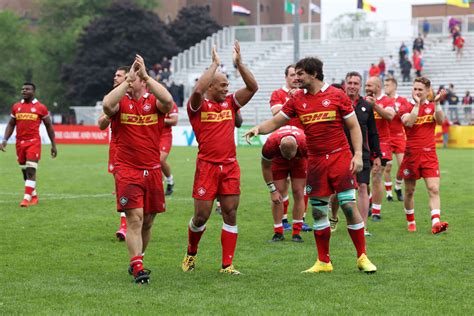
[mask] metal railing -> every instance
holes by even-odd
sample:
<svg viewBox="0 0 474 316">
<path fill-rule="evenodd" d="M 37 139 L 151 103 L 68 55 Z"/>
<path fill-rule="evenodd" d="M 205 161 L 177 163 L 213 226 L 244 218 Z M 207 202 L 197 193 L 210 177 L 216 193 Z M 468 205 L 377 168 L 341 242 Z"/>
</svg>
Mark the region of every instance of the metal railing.
<svg viewBox="0 0 474 316">
<path fill-rule="evenodd" d="M 412 20 L 413 30 L 413 37 L 423 33 L 423 24 L 426 18 L 430 25 L 429 34 L 432 35 L 450 36 L 449 25 L 449 21 L 450 17 L 442 16 L 438 16 L 436 17 L 426 17 L 415 18 Z M 451 16 L 460 21 L 460 30 L 462 34 L 469 33 L 474 33 L 474 15 L 465 15 L 461 16 Z"/>
</svg>

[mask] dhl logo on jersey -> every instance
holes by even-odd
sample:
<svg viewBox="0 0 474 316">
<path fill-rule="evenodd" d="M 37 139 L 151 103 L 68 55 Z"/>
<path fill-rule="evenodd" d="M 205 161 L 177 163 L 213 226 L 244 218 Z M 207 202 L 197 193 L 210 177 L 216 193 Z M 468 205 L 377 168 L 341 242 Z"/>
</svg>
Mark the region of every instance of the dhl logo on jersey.
<svg viewBox="0 0 474 316">
<path fill-rule="evenodd" d="M 138 125 L 142 126 L 153 125 L 158 123 L 158 116 L 156 113 L 147 115 L 139 115 L 123 113 L 121 115 L 121 123 L 123 124 Z"/>
<path fill-rule="evenodd" d="M 33 121 L 38 119 L 38 114 L 30 113 L 16 113 L 15 117 L 17 121 L 18 120 L 33 120 Z"/>
<path fill-rule="evenodd" d="M 316 112 L 308 114 L 302 115 L 301 114 L 300 119 L 301 123 L 305 125 L 315 123 L 321 122 L 332 121 L 336 119 L 336 111 L 323 111 L 321 112 Z"/>
<path fill-rule="evenodd" d="M 224 110 L 220 112 L 201 112 L 201 122 L 221 122 L 227 120 L 232 120 L 232 111 L 230 110 Z"/>
<path fill-rule="evenodd" d="M 419 125 L 427 123 L 432 123 L 434 121 L 433 116 L 434 115 L 426 115 L 424 116 L 418 117 L 415 123 L 415 125 Z"/>
</svg>

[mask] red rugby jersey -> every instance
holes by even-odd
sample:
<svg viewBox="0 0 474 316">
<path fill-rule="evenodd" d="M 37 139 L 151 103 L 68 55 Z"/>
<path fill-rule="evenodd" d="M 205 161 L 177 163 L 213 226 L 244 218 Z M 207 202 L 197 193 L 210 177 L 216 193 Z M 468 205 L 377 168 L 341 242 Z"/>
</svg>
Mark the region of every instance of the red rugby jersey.
<svg viewBox="0 0 474 316">
<path fill-rule="evenodd" d="M 290 98 L 289 94 L 288 96 L 288 91 L 289 91 L 286 87 L 282 87 L 282 88 L 276 90 L 272 92 L 271 98 L 270 101 L 270 108 L 274 108 L 273 107 L 278 105 L 283 106 Z M 295 126 L 303 130 L 303 126 L 300 121 L 299 118 L 295 117 L 296 118 L 291 118 L 289 122 L 288 121 L 288 125 Z"/>
<path fill-rule="evenodd" d="M 376 121 L 376 125 L 379 136 L 379 143 L 390 143 L 390 121 L 385 119 L 376 111 L 374 106 L 374 117 Z M 391 108 L 394 112 L 394 100 L 385 95 L 383 95 L 376 99 L 376 104 L 380 104 L 385 109 Z"/>
<path fill-rule="evenodd" d="M 222 163 L 236 161 L 236 147 L 234 138 L 235 120 L 236 113 L 241 107 L 233 94 L 229 94 L 223 102 L 219 103 L 207 99 L 203 99 L 199 108 L 195 112 L 191 107 L 190 102 L 188 102 L 187 109 L 188 115 L 195 134 L 199 149 L 198 158 L 213 163 Z"/>
<path fill-rule="evenodd" d="M 396 111 L 396 113 L 394 117 L 390 123 L 390 136 L 392 139 L 396 139 L 401 138 L 405 139 L 405 129 L 403 124 L 401 120 L 401 117 L 399 112 L 402 105 L 407 103 L 408 101 L 404 98 L 400 96 L 396 95 L 395 94 L 394 101 L 394 108 Z"/>
<path fill-rule="evenodd" d="M 165 115 L 160 112 L 156 106 L 157 101 L 155 95 L 146 92 L 139 100 L 135 100 L 126 94 L 119 102 L 119 110 L 112 118 L 116 123 L 116 133 L 115 137 L 116 143 L 115 166 L 118 168 L 124 167 L 148 170 L 160 168 L 160 155 L 159 144 L 164 122 Z"/>
<path fill-rule="evenodd" d="M 302 123 L 306 137 L 308 152 L 309 155 L 322 155 L 350 149 L 347 139 L 344 132 L 344 120 L 355 114 L 351 101 L 344 92 L 325 83 L 321 90 L 314 95 L 302 90 L 298 92 L 285 104 L 280 113 L 288 119 L 294 117 L 298 117 Z"/>
<path fill-rule="evenodd" d="M 173 104 L 172 108 L 170 112 L 166 114 L 165 119 L 169 119 L 173 116 L 178 116 L 178 108 L 176 104 L 176 103 L 173 102 Z M 167 137 L 172 136 L 172 126 L 168 125 L 165 124 L 162 133 L 162 137 Z"/>
<path fill-rule="evenodd" d="M 425 103 L 420 105 L 417 119 L 414 125 L 410 127 L 405 126 L 407 141 L 406 147 L 407 152 L 435 151 L 435 132 L 436 122 L 434 117 L 435 109 L 435 104 L 426 100 Z M 401 106 L 399 113 L 401 117 L 410 114 L 415 104 L 413 100 L 412 102 L 407 102 Z"/>
<path fill-rule="evenodd" d="M 26 103 L 23 99 L 19 102 L 15 103 L 12 107 L 11 113 L 11 117 L 16 118 L 16 139 L 20 141 L 27 140 L 36 139 L 40 140 L 39 128 L 43 119 L 49 116 L 47 107 L 41 103 L 35 98 L 30 103 Z"/>
<path fill-rule="evenodd" d="M 272 133 L 265 143 L 262 149 L 262 157 L 267 160 L 277 159 L 281 161 L 289 161 L 281 156 L 281 152 L 279 147 L 281 142 L 281 139 L 287 136 L 291 136 L 295 137 L 298 146 L 297 151 L 295 158 L 307 158 L 307 151 L 306 138 L 303 130 L 296 127 L 287 125 L 280 128 Z"/>
</svg>

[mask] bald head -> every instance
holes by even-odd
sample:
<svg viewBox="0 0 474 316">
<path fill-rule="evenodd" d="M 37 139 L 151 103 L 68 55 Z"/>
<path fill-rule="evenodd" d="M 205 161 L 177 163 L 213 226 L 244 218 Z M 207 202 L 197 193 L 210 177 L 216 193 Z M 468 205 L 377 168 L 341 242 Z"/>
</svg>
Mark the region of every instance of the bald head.
<svg viewBox="0 0 474 316">
<path fill-rule="evenodd" d="M 213 77 L 206 93 L 207 97 L 212 100 L 218 102 L 223 102 L 225 99 L 227 95 L 228 91 L 229 82 L 225 74 L 221 73 L 215 73 Z"/>
<path fill-rule="evenodd" d="M 297 151 L 297 144 L 296 140 L 294 136 L 286 136 L 281 139 L 280 144 L 280 150 L 282 155 L 285 159 L 289 160 L 293 159 L 296 155 Z"/>
<path fill-rule="evenodd" d="M 365 86 L 365 88 L 366 94 L 369 95 L 377 97 L 381 94 L 382 86 L 382 82 L 380 78 L 378 77 L 373 76 L 369 78 L 368 79 Z"/>
</svg>

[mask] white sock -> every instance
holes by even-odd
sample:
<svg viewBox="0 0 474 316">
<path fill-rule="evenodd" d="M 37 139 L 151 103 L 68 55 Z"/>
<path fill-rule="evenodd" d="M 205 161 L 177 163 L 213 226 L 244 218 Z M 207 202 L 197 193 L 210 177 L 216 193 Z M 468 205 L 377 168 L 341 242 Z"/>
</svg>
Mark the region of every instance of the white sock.
<svg viewBox="0 0 474 316">
<path fill-rule="evenodd" d="M 174 180 L 173 175 L 170 175 L 170 177 L 166 177 L 166 180 L 167 184 L 172 185 L 174 185 Z"/>
</svg>

